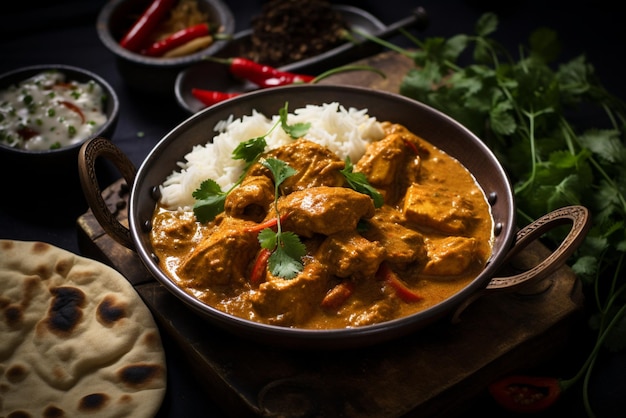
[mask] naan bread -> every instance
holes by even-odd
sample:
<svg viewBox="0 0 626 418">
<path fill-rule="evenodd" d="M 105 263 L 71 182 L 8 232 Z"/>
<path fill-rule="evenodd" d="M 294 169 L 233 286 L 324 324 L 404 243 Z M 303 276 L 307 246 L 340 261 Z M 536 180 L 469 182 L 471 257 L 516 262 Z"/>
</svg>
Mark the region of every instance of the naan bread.
<svg viewBox="0 0 626 418">
<path fill-rule="evenodd" d="M 23 417 L 153 417 L 160 408 L 166 389 L 166 371 L 165 356 L 159 332 L 150 311 L 130 284 L 120 273 L 103 264 L 42 242 L 0 240 L 0 417 L 18 416 Z"/>
</svg>

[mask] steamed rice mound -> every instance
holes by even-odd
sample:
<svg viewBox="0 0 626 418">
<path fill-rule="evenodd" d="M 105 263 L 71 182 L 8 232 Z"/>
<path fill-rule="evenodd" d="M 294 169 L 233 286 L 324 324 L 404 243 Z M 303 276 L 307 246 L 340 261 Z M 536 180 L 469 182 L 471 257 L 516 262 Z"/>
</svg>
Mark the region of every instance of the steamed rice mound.
<svg viewBox="0 0 626 418">
<path fill-rule="evenodd" d="M 280 118 L 278 115 L 268 117 L 254 110 L 251 115 L 247 115 L 237 119 L 230 118 L 220 122 L 213 128 L 217 133 L 207 144 L 195 146 L 178 164 L 181 169 L 170 174 L 161 186 L 161 203 L 165 209 L 191 211 L 195 200 L 192 196 L 193 191 L 197 189 L 204 180 L 211 179 L 217 182 L 225 192 L 237 181 L 243 170 L 245 163 L 241 160 L 233 160 L 232 151 L 242 142 L 265 135 Z M 311 105 L 297 109 L 287 115 L 287 124 L 292 125 L 298 123 L 310 123 L 310 127 L 304 138 L 324 146 L 337 154 L 339 158 L 345 159 L 348 155 L 353 162 L 358 161 L 363 155 L 368 144 L 383 138 L 384 133 L 377 119 L 367 115 L 367 109 L 346 108 L 336 102 L 320 105 Z M 293 141 L 279 126 L 265 137 L 268 151 Z"/>
</svg>

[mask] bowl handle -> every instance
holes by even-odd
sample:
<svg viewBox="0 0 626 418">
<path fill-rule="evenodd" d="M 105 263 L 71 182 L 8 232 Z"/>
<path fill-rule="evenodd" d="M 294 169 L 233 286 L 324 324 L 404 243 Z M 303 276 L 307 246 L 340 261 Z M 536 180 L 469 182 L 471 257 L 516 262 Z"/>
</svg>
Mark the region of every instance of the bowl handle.
<svg viewBox="0 0 626 418">
<path fill-rule="evenodd" d="M 510 276 L 492 278 L 485 288 L 465 299 L 461 305 L 457 307 L 452 315 L 451 322 L 455 323 L 459 321 L 460 314 L 471 304 L 485 294 L 495 292 L 511 292 L 515 291 L 528 294 L 532 293 L 531 285 L 539 282 L 564 265 L 567 260 L 580 245 L 585 238 L 591 223 L 588 209 L 582 206 L 575 205 L 557 209 L 541 217 L 517 232 L 513 246 L 506 255 L 502 263 L 504 267 L 512 258 L 529 245 L 550 230 L 568 223 L 572 224 L 570 231 L 555 251 L 533 267 L 521 273 Z"/>
<path fill-rule="evenodd" d="M 111 161 L 121 173 L 128 186 L 132 187 L 136 174 L 136 168 L 126 155 L 109 140 L 102 137 L 96 137 L 85 142 L 80 149 L 78 159 L 80 183 L 87 202 L 94 216 L 107 234 L 120 244 L 134 251 L 135 249 L 129 228 L 120 223 L 109 209 L 102 195 L 95 171 L 95 165 L 97 157 L 103 157 Z"/>
<path fill-rule="evenodd" d="M 503 265 L 509 262 L 511 258 L 550 230 L 568 223 L 572 224 L 570 231 L 557 248 L 546 258 L 531 269 L 512 276 L 492 278 L 486 287 L 486 291 L 515 290 L 532 282 L 538 281 L 548 276 L 561 267 L 580 245 L 585 238 L 591 224 L 588 209 L 582 206 L 567 206 L 553 211 L 541 217 L 517 232 L 514 245 L 503 260 Z"/>
</svg>

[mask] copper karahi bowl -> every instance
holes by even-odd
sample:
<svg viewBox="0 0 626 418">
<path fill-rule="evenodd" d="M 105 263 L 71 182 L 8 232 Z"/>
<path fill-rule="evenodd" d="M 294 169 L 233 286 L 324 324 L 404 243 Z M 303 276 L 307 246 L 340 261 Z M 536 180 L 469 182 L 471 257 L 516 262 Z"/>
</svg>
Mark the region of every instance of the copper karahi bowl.
<svg viewBox="0 0 626 418">
<path fill-rule="evenodd" d="M 94 214 L 105 230 L 119 242 L 135 251 L 151 275 L 190 308 L 210 322 L 235 334 L 261 342 L 292 348 L 345 348 L 374 344 L 414 332 L 434 323 L 449 324 L 440 319 L 456 315 L 479 294 L 508 287 L 523 286 L 526 282 L 542 278 L 558 269 L 583 240 L 588 224 L 587 210 L 579 206 L 569 207 L 546 215 L 517 233 L 514 196 L 508 177 L 498 160 L 486 145 L 466 128 L 442 113 L 414 100 L 395 94 L 360 87 L 321 85 L 294 85 L 249 93 L 210 107 L 192 116 L 177 126 L 156 145 L 136 172 L 119 150 L 111 148 L 110 142 L 96 140 L 82 148 L 81 165 L 84 190 Z M 401 124 L 458 160 L 472 173 L 488 200 L 493 218 L 493 243 L 491 256 L 478 276 L 454 295 L 427 309 L 401 318 L 367 326 L 325 330 L 302 329 L 264 324 L 233 316 L 212 307 L 189 294 L 166 275 L 155 258 L 150 238 L 151 221 L 158 196 L 154 192 L 193 146 L 207 142 L 215 125 L 232 115 L 236 118 L 258 111 L 266 115 L 273 115 L 288 102 L 290 110 L 311 104 L 318 105 L 336 101 L 345 107 L 364 108 L 379 121 L 387 120 Z M 127 227 L 119 223 L 107 209 L 95 182 L 93 162 L 99 155 L 106 155 L 115 162 L 131 187 Z M 510 277 L 498 278 L 497 273 L 511 254 L 518 252 L 547 229 L 564 223 L 572 223 L 572 229 L 560 247 L 543 261 L 527 272 Z"/>
</svg>

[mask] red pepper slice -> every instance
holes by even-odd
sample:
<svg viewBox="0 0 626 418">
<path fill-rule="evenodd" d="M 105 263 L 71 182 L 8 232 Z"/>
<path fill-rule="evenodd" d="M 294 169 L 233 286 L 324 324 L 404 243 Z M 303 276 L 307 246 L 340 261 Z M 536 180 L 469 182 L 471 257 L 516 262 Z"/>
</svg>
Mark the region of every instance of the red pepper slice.
<svg viewBox="0 0 626 418">
<path fill-rule="evenodd" d="M 345 281 L 338 284 L 327 292 L 327 293 L 321 302 L 321 306 L 326 309 L 336 309 L 343 305 L 348 298 L 354 293 L 354 283 L 347 281 Z"/>
<path fill-rule="evenodd" d="M 386 262 L 382 262 L 376 275 L 379 279 L 383 280 L 389 284 L 393 288 L 394 288 L 399 298 L 406 302 L 410 303 L 422 300 L 422 296 L 417 293 L 406 286 L 399 278 L 396 273 L 391 270 Z"/>
<path fill-rule="evenodd" d="M 167 52 L 192 40 L 200 37 L 209 35 L 209 26 L 205 23 L 201 23 L 196 25 L 185 28 L 174 33 L 163 39 L 156 42 L 149 46 L 146 50 L 142 51 L 142 54 L 150 56 L 161 56 Z"/>
<path fill-rule="evenodd" d="M 562 392 L 562 390 L 559 379 L 548 377 L 538 377 L 518 375 L 513 375 L 504 378 L 491 384 L 488 389 L 494 400 L 504 408 L 510 411 L 521 413 L 533 413 L 545 410 L 556 402 Z"/>
<path fill-rule="evenodd" d="M 250 282 L 253 284 L 258 284 L 262 281 L 265 276 L 269 258 L 271 256 L 272 252 L 267 249 L 262 248 L 259 252 L 253 266 L 250 278 Z"/>
<path fill-rule="evenodd" d="M 19 129 L 18 128 L 17 132 L 20 137 L 24 140 L 26 141 L 40 134 L 39 133 L 39 132 L 31 128 L 27 127 L 23 127 Z"/>
<path fill-rule="evenodd" d="M 177 0 L 154 0 L 131 27 L 124 36 L 120 42 L 121 46 L 131 51 L 137 52 L 140 51 L 149 35 L 155 28 L 160 21 L 165 17 L 167 13 L 174 5 Z"/>
<path fill-rule="evenodd" d="M 270 219 L 250 227 L 245 228 L 245 232 L 259 232 L 267 228 L 275 229 L 278 224 L 278 218 L 272 218 Z M 288 217 L 290 213 L 286 213 L 282 215 L 281 214 L 280 219 L 281 223 L 285 221 Z"/>
<path fill-rule="evenodd" d="M 59 103 L 79 115 L 81 119 L 81 123 L 84 124 L 86 120 L 84 114 L 80 108 L 73 103 L 72 103 L 68 101 L 60 101 Z"/>
<path fill-rule="evenodd" d="M 223 101 L 237 96 L 241 94 L 236 92 L 226 92 L 207 90 L 195 88 L 192 88 L 192 95 L 206 106 L 210 106 Z"/>
<path fill-rule="evenodd" d="M 416 145 L 412 142 L 408 140 L 404 139 L 403 140 L 403 141 L 406 147 L 408 147 L 415 155 L 419 155 L 419 152 Z"/>
</svg>

